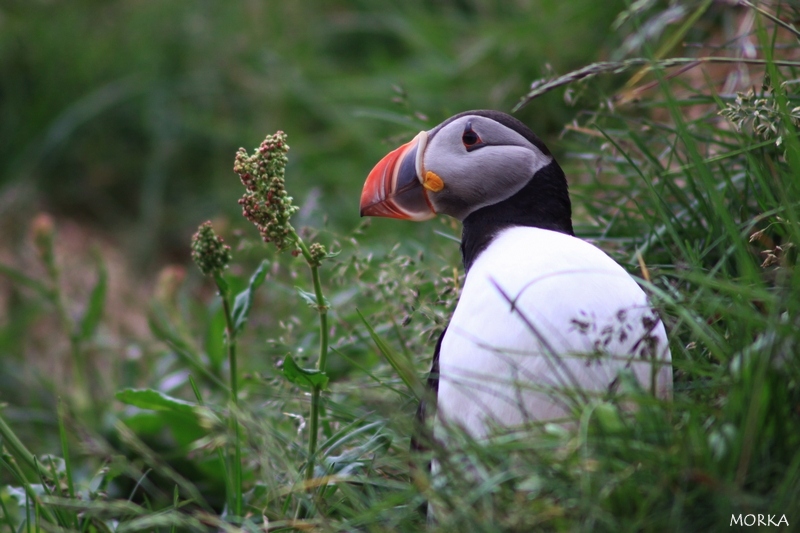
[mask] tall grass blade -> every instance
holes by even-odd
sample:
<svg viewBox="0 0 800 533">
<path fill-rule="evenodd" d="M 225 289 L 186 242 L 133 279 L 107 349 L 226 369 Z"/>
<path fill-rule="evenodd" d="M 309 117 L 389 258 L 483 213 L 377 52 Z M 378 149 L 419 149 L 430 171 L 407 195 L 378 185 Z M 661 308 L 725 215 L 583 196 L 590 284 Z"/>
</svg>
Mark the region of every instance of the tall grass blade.
<svg viewBox="0 0 800 533">
<path fill-rule="evenodd" d="M 410 360 L 396 352 L 385 342 L 361 313 L 357 311 L 360 318 L 367 329 L 371 338 L 380 352 L 389 363 L 414 396 L 419 400 L 425 397 L 425 389 Z"/>
</svg>

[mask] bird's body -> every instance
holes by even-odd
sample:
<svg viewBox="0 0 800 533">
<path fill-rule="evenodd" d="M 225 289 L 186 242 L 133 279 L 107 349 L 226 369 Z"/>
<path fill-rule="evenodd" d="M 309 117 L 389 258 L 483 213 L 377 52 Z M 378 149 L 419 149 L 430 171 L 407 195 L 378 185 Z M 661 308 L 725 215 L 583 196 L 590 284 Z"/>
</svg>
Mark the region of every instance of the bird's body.
<svg viewBox="0 0 800 533">
<path fill-rule="evenodd" d="M 625 270 L 601 250 L 573 235 L 570 203 L 565 175 L 544 144 L 522 122 L 497 111 L 471 111 L 454 116 L 387 155 L 370 173 L 361 196 L 362 215 L 424 220 L 442 212 L 464 222 L 461 247 L 467 277 L 457 307 L 436 349 L 430 383 L 437 386 L 438 434 L 447 426 L 459 426 L 476 438 L 484 437 L 495 426 L 503 428 L 563 417 L 574 403 L 615 392 L 622 372 L 630 370 L 642 386 L 665 398 L 671 394 L 670 354 L 664 327 L 641 288 Z"/>
<path fill-rule="evenodd" d="M 671 385 L 671 369 L 650 365 L 653 360 L 662 361 L 669 352 L 664 328 L 648 304 L 646 295 L 627 272 L 602 251 L 585 241 L 563 233 L 531 227 L 515 226 L 501 231 L 475 260 L 467 274 L 462 293 L 439 350 L 438 414 L 442 422 L 463 427 L 475 437 L 482 437 L 493 425 L 515 426 L 526 422 L 557 419 L 568 414 L 570 396 L 579 391 L 588 397 L 606 394 L 616 384 L 619 371 L 629 368 L 644 386 L 654 382 L 658 391 L 667 395 Z"/>
</svg>

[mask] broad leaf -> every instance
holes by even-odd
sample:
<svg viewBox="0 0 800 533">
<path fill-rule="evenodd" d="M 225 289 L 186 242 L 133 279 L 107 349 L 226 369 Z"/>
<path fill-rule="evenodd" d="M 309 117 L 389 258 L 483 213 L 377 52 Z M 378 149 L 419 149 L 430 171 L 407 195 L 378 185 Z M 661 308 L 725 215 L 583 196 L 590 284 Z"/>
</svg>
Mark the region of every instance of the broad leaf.
<svg viewBox="0 0 800 533">
<path fill-rule="evenodd" d="M 315 293 L 309 292 L 304 290 L 299 287 L 295 286 L 295 289 L 298 295 L 311 307 L 315 309 L 319 307 Z M 323 305 L 326 307 L 330 307 L 329 303 L 327 298 L 323 297 Z"/>
<path fill-rule="evenodd" d="M 121 418 L 130 429 L 140 437 L 147 437 L 156 435 L 163 430 L 166 423 L 164 418 L 160 413 L 152 411 L 136 411 L 130 415 L 123 415 Z"/>
<path fill-rule="evenodd" d="M 298 366 L 291 355 L 287 355 L 283 364 L 283 374 L 293 384 L 304 387 L 317 387 L 324 389 L 327 385 L 329 378 L 325 373 L 315 369 L 305 369 Z"/>
<path fill-rule="evenodd" d="M 151 389 L 132 389 L 128 388 L 116 393 L 116 398 L 123 403 L 144 409 L 159 411 L 169 411 L 179 413 L 195 415 L 195 410 L 196 404 L 169 396 L 159 391 Z"/>
<path fill-rule="evenodd" d="M 239 332 L 247 322 L 252 305 L 256 289 L 263 283 L 267 273 L 268 261 L 264 260 L 258 267 L 249 280 L 248 287 L 239 293 L 235 299 L 232 314 L 235 334 Z"/>
</svg>

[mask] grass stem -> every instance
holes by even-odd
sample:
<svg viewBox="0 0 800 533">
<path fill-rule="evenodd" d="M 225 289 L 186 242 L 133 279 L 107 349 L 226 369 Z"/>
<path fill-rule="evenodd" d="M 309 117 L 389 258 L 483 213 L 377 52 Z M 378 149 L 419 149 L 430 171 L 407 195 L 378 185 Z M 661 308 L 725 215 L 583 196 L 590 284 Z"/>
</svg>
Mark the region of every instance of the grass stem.
<svg viewBox="0 0 800 533">
<path fill-rule="evenodd" d="M 229 418 L 229 426 L 234 439 L 234 453 L 231 461 L 232 473 L 232 499 L 233 507 L 230 511 L 241 521 L 243 509 L 242 486 L 241 441 L 240 428 L 236 417 L 238 412 L 239 402 L 238 375 L 236 332 L 235 323 L 233 319 L 227 286 L 217 275 L 215 278 L 222 301 L 226 325 L 227 350 L 229 363 L 230 385 L 230 396 L 231 406 Z"/>
</svg>

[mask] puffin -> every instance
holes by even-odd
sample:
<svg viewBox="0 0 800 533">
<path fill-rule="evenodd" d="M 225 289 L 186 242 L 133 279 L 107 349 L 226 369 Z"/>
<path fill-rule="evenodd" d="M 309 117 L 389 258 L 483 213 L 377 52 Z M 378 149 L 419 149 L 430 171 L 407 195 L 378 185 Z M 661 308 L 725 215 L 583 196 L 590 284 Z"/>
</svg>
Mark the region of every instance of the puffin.
<svg viewBox="0 0 800 533">
<path fill-rule="evenodd" d="M 451 428 L 459 428 L 475 439 L 483 439 L 497 431 L 568 418 L 588 402 L 601 401 L 634 387 L 668 399 L 672 390 L 671 356 L 664 324 L 639 285 L 624 268 L 596 246 L 575 236 L 566 176 L 545 144 L 520 120 L 495 110 L 474 110 L 456 114 L 430 130 L 422 132 L 381 159 L 367 176 L 360 200 L 360 215 L 422 222 L 442 214 L 462 222 L 461 253 L 466 277 L 452 317 L 436 343 L 428 385 L 436 401 L 434 435 L 439 440 Z M 417 417 L 426 418 L 425 400 L 421 400 Z"/>
</svg>

